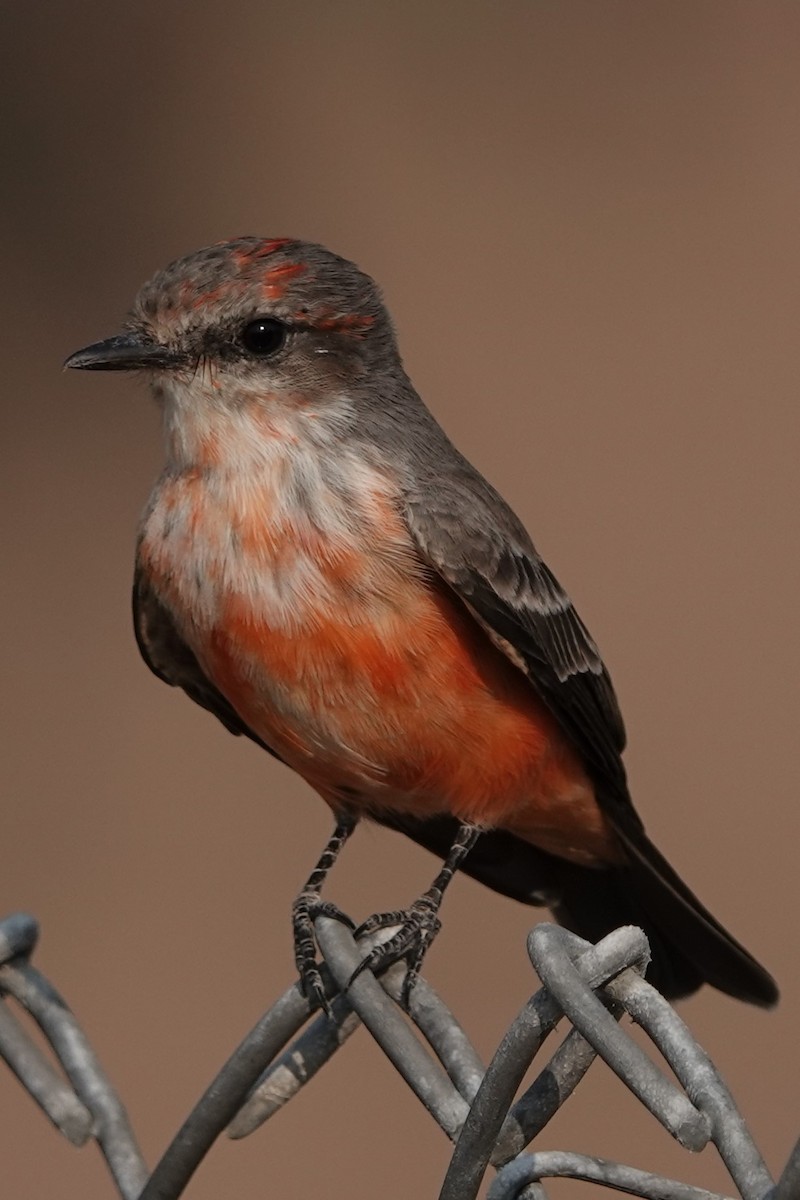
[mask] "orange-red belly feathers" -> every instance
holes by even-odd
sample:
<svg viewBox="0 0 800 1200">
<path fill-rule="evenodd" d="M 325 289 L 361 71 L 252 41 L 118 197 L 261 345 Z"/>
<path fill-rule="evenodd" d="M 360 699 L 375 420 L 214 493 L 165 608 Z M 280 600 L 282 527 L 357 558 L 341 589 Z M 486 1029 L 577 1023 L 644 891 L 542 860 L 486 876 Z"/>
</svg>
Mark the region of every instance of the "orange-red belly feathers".
<svg viewBox="0 0 800 1200">
<path fill-rule="evenodd" d="M 332 803 L 338 789 L 347 789 L 348 803 L 367 812 L 392 809 L 427 815 L 448 812 L 462 820 L 505 828 L 554 853 L 586 864 L 616 859 L 615 840 L 600 811 L 582 765 L 522 672 L 494 647 L 467 609 L 420 563 L 384 477 L 355 463 L 348 488 L 330 486 L 309 462 L 293 464 L 304 475 L 303 499 L 285 460 L 242 479 L 206 466 L 168 473 L 157 487 L 145 518 L 139 552 L 141 567 L 208 675 L 248 726 Z"/>
</svg>

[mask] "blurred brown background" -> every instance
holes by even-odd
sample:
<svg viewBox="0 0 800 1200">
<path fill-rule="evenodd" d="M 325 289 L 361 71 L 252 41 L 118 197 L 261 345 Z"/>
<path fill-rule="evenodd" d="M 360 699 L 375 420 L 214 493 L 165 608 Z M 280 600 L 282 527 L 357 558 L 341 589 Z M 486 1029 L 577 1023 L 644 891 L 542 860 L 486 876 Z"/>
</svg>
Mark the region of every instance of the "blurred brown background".
<svg viewBox="0 0 800 1200">
<path fill-rule="evenodd" d="M 4 363 L 4 849 L 0 910 L 31 909 L 44 924 L 37 961 L 69 998 L 122 1094 L 151 1163 L 239 1037 L 292 978 L 289 902 L 328 834 L 328 810 L 297 779 L 155 680 L 139 661 L 129 623 L 128 596 L 135 522 L 161 458 L 156 413 L 140 385 L 126 378 L 60 374 L 67 352 L 115 331 L 140 282 L 171 258 L 228 235 L 292 233 L 324 242 L 368 269 L 384 285 L 412 377 L 457 443 L 506 494 L 573 595 L 606 654 L 628 722 L 633 790 L 653 837 L 718 916 L 776 973 L 784 992 L 779 1011 L 767 1015 L 706 991 L 682 1008 L 695 1033 L 724 1070 L 773 1169 L 780 1169 L 800 1128 L 798 899 L 797 378 L 800 161 L 800 9 L 794 1 L 640 0 L 507 3 L 109 3 L 4 5 L 2 234 Z M 285 1113 L 245 1143 L 220 1142 L 188 1191 L 191 1200 L 333 1197 L 435 1197 L 449 1145 L 363 1033 Z M 486 1055 L 534 985 L 523 944 L 534 914 L 463 879 L 452 890 L 428 973 Z M 540 1142 L 605 1155 L 726 1189 L 714 1152 L 689 1161 L 607 1072 L 597 1066 Z M 8 1198 L 112 1196 L 99 1155 L 65 1145 L 10 1077 L 0 1071 L 0 1159 Z M 347 850 L 329 893 L 356 916 L 405 903 L 430 881 L 434 860 L 392 834 L 364 830 Z M 572 1196 L 578 1184 L 550 1185 L 553 1196 Z"/>
</svg>

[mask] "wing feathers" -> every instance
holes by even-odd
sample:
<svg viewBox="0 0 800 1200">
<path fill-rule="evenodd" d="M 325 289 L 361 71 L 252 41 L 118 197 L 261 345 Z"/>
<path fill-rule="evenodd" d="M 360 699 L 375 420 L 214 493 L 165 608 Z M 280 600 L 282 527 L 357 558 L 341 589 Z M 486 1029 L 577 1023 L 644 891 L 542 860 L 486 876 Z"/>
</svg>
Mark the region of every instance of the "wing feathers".
<svg viewBox="0 0 800 1200">
<path fill-rule="evenodd" d="M 194 654 L 179 634 L 170 615 L 149 586 L 143 573 L 137 567 L 133 589 L 133 617 L 136 640 L 144 661 L 157 676 L 168 684 L 182 688 L 191 699 L 217 717 L 231 733 L 249 737 L 273 756 L 278 757 L 273 750 L 246 726 L 229 702 L 205 675 Z"/>
<path fill-rule="evenodd" d="M 625 730 L 613 688 L 596 646 L 566 594 L 503 501 L 485 485 L 468 495 L 443 496 L 438 507 L 427 500 L 408 504 L 405 519 L 420 555 L 467 605 L 495 642 L 527 676 L 580 754 L 613 807 L 619 806 L 625 821 L 640 826 L 628 798 L 624 770 L 620 756 L 625 744 Z M 452 512 L 466 512 L 468 518 L 455 530 Z"/>
</svg>

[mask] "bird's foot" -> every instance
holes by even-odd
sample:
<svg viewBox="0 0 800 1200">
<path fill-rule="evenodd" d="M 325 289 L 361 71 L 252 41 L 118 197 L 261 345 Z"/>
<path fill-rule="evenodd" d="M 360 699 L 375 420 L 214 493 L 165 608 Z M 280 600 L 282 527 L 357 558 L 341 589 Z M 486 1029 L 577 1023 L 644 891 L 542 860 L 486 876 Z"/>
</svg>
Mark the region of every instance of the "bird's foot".
<svg viewBox="0 0 800 1200">
<path fill-rule="evenodd" d="M 355 932 L 356 939 L 393 926 L 399 926 L 396 933 L 367 953 L 348 981 L 348 987 L 363 970 L 368 969 L 375 973 L 402 959 L 406 959 L 407 969 L 402 992 L 402 1003 L 407 1010 L 411 991 L 418 976 L 424 956 L 442 925 L 438 917 L 438 904 L 435 898 L 426 894 L 422 896 L 407 909 L 376 914 L 367 919 Z"/>
<path fill-rule="evenodd" d="M 321 900 L 318 893 L 313 891 L 302 891 L 293 902 L 292 915 L 295 958 L 302 992 L 315 1008 L 321 1008 L 330 1019 L 332 1013 L 317 959 L 317 946 L 314 925 L 315 919 L 322 915 L 341 922 L 351 930 L 355 928 L 354 922 L 334 904 Z"/>
</svg>

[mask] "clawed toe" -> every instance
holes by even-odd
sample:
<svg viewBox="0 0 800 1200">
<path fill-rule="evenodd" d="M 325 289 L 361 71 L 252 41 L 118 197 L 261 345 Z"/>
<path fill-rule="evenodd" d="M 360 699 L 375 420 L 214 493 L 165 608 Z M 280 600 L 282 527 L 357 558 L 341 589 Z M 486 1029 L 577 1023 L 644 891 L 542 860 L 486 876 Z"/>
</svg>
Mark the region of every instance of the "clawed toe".
<svg viewBox="0 0 800 1200">
<path fill-rule="evenodd" d="M 355 826 L 355 817 L 340 814 L 336 827 L 315 868 L 293 906 L 293 920 L 295 957 L 302 989 L 308 1000 L 331 1016 L 325 985 L 318 961 L 314 921 L 321 915 L 340 921 L 353 931 L 357 941 L 386 928 L 397 927 L 396 931 L 368 952 L 348 981 L 348 988 L 365 968 L 376 974 L 398 960 L 406 960 L 407 968 L 402 993 L 402 1003 L 408 1008 L 409 997 L 427 950 L 440 929 L 438 914 L 443 895 L 455 871 L 480 835 L 480 827 L 464 823 L 460 825 L 441 869 L 428 890 L 407 909 L 376 914 L 355 929 L 352 921 L 334 905 L 320 899 L 320 891 L 330 869 Z"/>
<path fill-rule="evenodd" d="M 353 931 L 355 927 L 354 922 L 334 904 L 322 900 L 315 894 L 301 893 L 294 902 L 292 916 L 294 936 L 295 959 L 301 986 L 304 995 L 315 1008 L 321 1008 L 330 1018 L 331 1012 L 317 958 L 317 951 L 314 922 L 321 915 L 341 922 Z"/>
<path fill-rule="evenodd" d="M 430 898 L 423 896 L 408 909 L 376 914 L 366 920 L 355 932 L 356 939 L 393 926 L 399 926 L 396 933 L 367 953 L 348 981 L 348 988 L 365 968 L 376 974 L 395 962 L 405 959 L 407 963 L 407 972 L 403 987 L 403 1002 L 407 1008 L 410 992 L 417 977 L 424 957 L 441 924 L 436 913 L 436 906 Z"/>
</svg>

